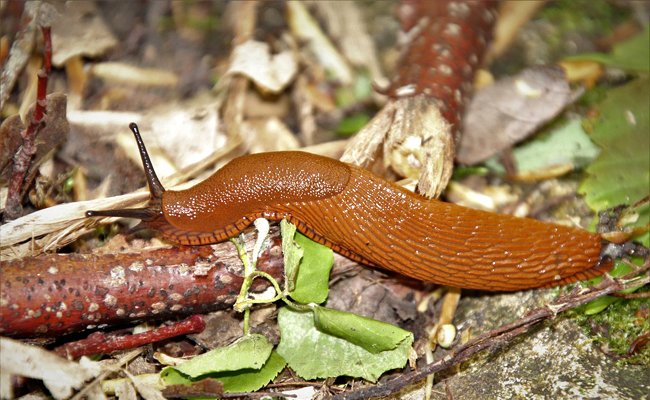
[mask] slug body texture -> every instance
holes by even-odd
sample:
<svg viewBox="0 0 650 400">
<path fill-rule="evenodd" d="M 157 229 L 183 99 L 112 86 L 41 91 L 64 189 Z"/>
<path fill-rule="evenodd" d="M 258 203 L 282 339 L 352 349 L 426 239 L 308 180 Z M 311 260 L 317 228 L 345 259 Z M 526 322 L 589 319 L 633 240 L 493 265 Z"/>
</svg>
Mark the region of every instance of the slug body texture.
<svg viewBox="0 0 650 400">
<path fill-rule="evenodd" d="M 601 239 L 599 235 L 582 230 L 539 221 L 485 212 L 425 198 L 384 180 L 361 168 L 324 157 L 302 152 L 277 152 L 245 156 L 235 159 L 199 185 L 183 191 L 165 191 L 162 197 L 162 212 L 156 220 L 146 222 L 174 242 L 193 245 L 219 242 L 235 235 L 261 217 L 275 220 L 286 219 L 293 223 L 307 236 L 354 260 L 388 269 L 420 280 L 465 288 L 487 290 L 516 290 L 565 284 L 599 275 L 611 268 L 611 261 L 600 259 Z"/>
</svg>

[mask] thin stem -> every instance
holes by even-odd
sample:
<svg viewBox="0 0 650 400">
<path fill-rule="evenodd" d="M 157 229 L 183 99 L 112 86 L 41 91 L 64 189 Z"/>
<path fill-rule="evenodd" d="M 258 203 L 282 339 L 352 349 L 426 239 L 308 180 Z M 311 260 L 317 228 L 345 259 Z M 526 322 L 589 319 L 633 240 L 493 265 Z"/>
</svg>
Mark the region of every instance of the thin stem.
<svg viewBox="0 0 650 400">
<path fill-rule="evenodd" d="M 250 261 L 247 253 L 245 247 L 245 240 L 243 232 L 239 237 L 231 238 L 230 241 L 235 244 L 238 252 L 238 256 L 244 265 L 244 276 L 246 277 L 252 273 L 255 269 L 254 265 Z"/>
<path fill-rule="evenodd" d="M 245 274 L 245 278 L 240 290 L 240 293 L 233 307 L 238 312 L 246 311 L 254 304 L 271 303 L 281 299 L 285 296 L 276 280 L 270 275 L 261 271 L 257 271 L 255 263 L 251 263 L 244 246 L 244 236 L 243 234 L 238 238 L 232 238 L 231 240 L 237 248 L 238 254 L 244 265 Z M 267 279 L 274 287 L 276 291 L 276 296 L 271 299 L 249 299 L 249 290 L 255 278 L 260 277 Z M 260 236 L 257 241 L 258 245 L 267 235 L 269 230 L 258 227 Z M 248 327 L 246 323 L 246 314 L 245 319 L 244 333 L 248 334 Z"/>
<path fill-rule="evenodd" d="M 282 300 L 290 307 L 300 311 L 309 311 L 313 310 L 313 306 L 309 305 L 305 305 L 293 302 L 286 297 L 285 296 Z"/>
<path fill-rule="evenodd" d="M 244 325 L 243 329 L 244 333 L 244 336 L 248 336 L 250 331 L 250 308 L 246 308 L 244 311 Z"/>
<path fill-rule="evenodd" d="M 251 275 L 247 276 L 242 284 L 242 291 L 235 304 L 234 309 L 240 312 L 251 307 L 252 304 L 261 304 L 272 303 L 284 298 L 285 294 L 281 290 L 276 280 L 270 275 L 261 271 L 254 271 Z M 275 288 L 277 295 L 270 299 L 248 299 L 248 289 L 252 284 L 253 280 L 258 277 L 262 277 L 268 280 Z"/>
</svg>

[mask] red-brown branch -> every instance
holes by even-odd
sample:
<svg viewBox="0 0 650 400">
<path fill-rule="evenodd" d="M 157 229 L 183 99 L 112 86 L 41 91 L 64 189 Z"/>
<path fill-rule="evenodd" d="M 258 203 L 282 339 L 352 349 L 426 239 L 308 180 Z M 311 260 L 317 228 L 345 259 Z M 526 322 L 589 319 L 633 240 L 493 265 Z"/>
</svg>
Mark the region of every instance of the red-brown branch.
<svg viewBox="0 0 650 400">
<path fill-rule="evenodd" d="M 51 30 L 51 26 L 43 26 L 42 29 L 44 40 L 44 60 L 43 69 L 46 75 L 49 76 L 51 70 L 52 60 L 52 49 Z"/>
<path fill-rule="evenodd" d="M 422 95 L 435 101 L 446 121 L 452 126 L 456 135 L 460 119 L 472 87 L 475 70 L 480 67 L 487 47 L 491 39 L 497 5 L 496 1 L 459 2 L 450 1 L 403 0 L 400 6 L 399 16 L 403 32 L 420 31 L 408 44 L 405 52 L 399 62 L 397 74 L 386 93 L 393 99 L 411 96 Z"/>
<path fill-rule="evenodd" d="M 54 350 L 59 356 L 75 359 L 85 355 L 110 353 L 108 352 L 133 348 L 182 335 L 202 332 L 205 328 L 205 321 L 202 315 L 197 314 L 177 323 L 137 334 L 122 336 L 112 336 L 99 332 L 94 332 L 85 339 L 68 343 Z"/>
<path fill-rule="evenodd" d="M 131 254 L 102 255 L 80 254 L 59 254 L 21 259 L 2 263 L 2 296 L 0 300 L 0 335 L 24 338 L 29 337 L 50 337 L 117 324 L 154 319 L 163 319 L 203 313 L 231 306 L 239 293 L 243 278 L 243 266 L 237 256 L 232 243 L 226 242 L 214 246 L 180 247 L 147 251 Z M 258 259 L 258 269 L 270 274 L 279 282 L 283 281 L 284 269 L 279 237 L 275 235 L 271 246 Z M 269 287 L 265 280 L 257 279 L 252 289 L 256 291 Z"/>
</svg>

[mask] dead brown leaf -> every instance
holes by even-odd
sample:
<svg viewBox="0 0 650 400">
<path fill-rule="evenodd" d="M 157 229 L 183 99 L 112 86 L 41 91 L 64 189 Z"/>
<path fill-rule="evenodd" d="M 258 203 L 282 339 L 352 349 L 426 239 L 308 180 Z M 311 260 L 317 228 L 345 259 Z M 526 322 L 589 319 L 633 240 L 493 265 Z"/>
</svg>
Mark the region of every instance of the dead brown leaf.
<svg viewBox="0 0 650 400">
<path fill-rule="evenodd" d="M 559 114 L 567 105 L 572 104 L 584 91 L 580 89 L 572 90 L 567 81 L 564 71 L 558 66 L 531 67 L 514 76 L 499 80 L 493 85 L 477 92 L 469 104 L 464 122 L 463 131 L 457 156 L 459 162 L 471 165 L 481 162 L 531 135 L 541 126 Z"/>
</svg>

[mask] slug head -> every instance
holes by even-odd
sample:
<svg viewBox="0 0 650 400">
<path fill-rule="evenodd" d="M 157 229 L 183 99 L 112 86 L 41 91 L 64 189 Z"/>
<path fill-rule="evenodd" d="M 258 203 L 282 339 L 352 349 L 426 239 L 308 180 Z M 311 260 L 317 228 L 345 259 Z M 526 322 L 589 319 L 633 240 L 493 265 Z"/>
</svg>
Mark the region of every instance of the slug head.
<svg viewBox="0 0 650 400">
<path fill-rule="evenodd" d="M 130 123 L 129 126 L 135 137 L 142 161 L 150 192 L 150 198 L 148 206 L 144 208 L 89 211 L 86 212 L 86 217 L 119 217 L 140 219 L 143 222 L 135 228 L 148 227 L 156 229 L 166 224 L 166 220 L 162 211 L 162 197 L 165 191 L 156 174 L 140 134 L 138 127 L 135 123 Z"/>
</svg>

